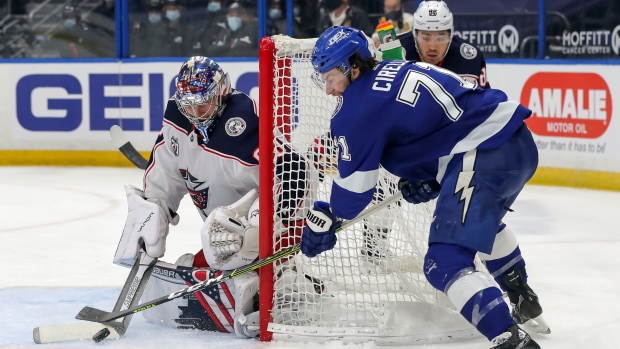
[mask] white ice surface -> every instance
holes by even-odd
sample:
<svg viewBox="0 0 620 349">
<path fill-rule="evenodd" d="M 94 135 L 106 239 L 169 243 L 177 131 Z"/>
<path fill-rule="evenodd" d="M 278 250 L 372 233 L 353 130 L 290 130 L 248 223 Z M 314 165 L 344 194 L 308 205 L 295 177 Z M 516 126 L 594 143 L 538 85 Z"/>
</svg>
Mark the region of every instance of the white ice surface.
<svg viewBox="0 0 620 349">
<path fill-rule="evenodd" d="M 295 344 L 283 342 L 262 343 L 254 340 L 241 340 L 227 334 L 165 329 L 148 323 L 139 315 L 135 316 L 125 336 L 119 340 L 107 340 L 98 344 L 91 341 L 37 345 L 32 341 L 32 329 L 37 326 L 77 322 L 73 317 L 85 305 L 107 310 L 112 308 L 129 270 L 111 264 L 126 215 L 126 204 L 122 183 L 129 183 L 141 187 L 142 172 L 136 169 L 43 167 L 0 167 L 0 347 L 21 347 L 198 348 L 202 349 L 221 348 L 317 348 L 317 343 Z M 540 297 L 552 334 L 548 336 L 532 335 L 543 348 L 580 349 L 584 348 L 609 349 L 619 348 L 620 316 L 620 235 L 618 220 L 620 216 L 620 193 L 528 185 L 505 220 L 517 231 L 522 252 L 527 262 L 530 283 Z M 200 247 L 199 229 L 202 223 L 189 199 L 185 199 L 180 210 L 181 223 L 170 232 L 165 260 L 173 262 L 182 253 L 197 251 Z M 483 339 L 472 341 L 421 346 L 426 349 L 458 348 L 462 349 L 489 348 L 490 344 Z M 319 346 L 323 349 L 346 348 L 358 349 L 377 348 L 374 344 L 344 345 L 338 342 Z"/>
</svg>

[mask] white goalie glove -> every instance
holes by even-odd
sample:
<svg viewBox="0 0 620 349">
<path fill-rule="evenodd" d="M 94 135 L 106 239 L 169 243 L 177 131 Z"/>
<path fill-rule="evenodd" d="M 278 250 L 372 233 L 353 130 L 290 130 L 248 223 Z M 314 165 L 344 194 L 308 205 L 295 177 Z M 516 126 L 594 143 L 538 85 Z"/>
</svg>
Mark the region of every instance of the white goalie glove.
<svg viewBox="0 0 620 349">
<path fill-rule="evenodd" d="M 258 192 L 254 188 L 233 205 L 219 207 L 212 211 L 204 222 L 201 232 L 203 250 L 206 260 L 211 268 L 216 268 L 222 270 L 232 270 L 246 265 L 254 261 L 258 256 Z"/>
<path fill-rule="evenodd" d="M 164 255 L 166 239 L 169 228 L 169 224 L 176 225 L 179 221 L 179 215 L 172 216 L 166 204 L 163 200 L 155 199 L 145 199 L 143 191 L 126 183 L 125 188 L 128 204 L 128 214 L 124 229 L 115 254 L 113 261 L 116 264 L 127 267 L 133 266 L 136 257 L 140 248 L 140 240 L 144 241 L 145 252 L 152 258 L 159 258 Z"/>
</svg>

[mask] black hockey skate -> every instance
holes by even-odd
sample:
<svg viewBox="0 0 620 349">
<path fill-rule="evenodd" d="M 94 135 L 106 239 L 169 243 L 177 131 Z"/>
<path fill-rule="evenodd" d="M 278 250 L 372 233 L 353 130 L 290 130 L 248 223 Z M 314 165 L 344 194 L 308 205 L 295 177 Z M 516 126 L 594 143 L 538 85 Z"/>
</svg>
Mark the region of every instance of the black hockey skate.
<svg viewBox="0 0 620 349">
<path fill-rule="evenodd" d="M 507 293 L 511 303 L 512 307 L 511 315 L 518 324 L 523 324 L 529 320 L 536 318 L 542 314 L 542 309 L 537 295 L 528 285 L 525 281 L 523 275 L 523 270 L 516 268 L 507 272 L 503 277 L 504 283 L 508 289 Z"/>
<path fill-rule="evenodd" d="M 490 349 L 540 349 L 540 347 L 525 331 L 518 327 L 518 325 L 513 325 L 504 332 L 496 337 L 491 341 L 494 346 Z"/>
</svg>

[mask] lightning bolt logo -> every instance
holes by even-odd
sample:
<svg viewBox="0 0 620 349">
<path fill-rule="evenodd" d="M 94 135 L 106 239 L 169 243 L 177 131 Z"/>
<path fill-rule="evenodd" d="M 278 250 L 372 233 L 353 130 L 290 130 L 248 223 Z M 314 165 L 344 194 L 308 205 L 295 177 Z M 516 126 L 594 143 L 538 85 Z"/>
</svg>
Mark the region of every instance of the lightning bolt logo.
<svg viewBox="0 0 620 349">
<path fill-rule="evenodd" d="M 471 185 L 471 180 L 472 182 L 474 172 L 460 172 L 457 180 L 454 195 L 461 191 L 461 196 L 459 202 L 464 201 L 464 205 L 462 217 L 462 224 L 465 224 L 465 222 L 470 203 L 475 187 Z"/>
</svg>

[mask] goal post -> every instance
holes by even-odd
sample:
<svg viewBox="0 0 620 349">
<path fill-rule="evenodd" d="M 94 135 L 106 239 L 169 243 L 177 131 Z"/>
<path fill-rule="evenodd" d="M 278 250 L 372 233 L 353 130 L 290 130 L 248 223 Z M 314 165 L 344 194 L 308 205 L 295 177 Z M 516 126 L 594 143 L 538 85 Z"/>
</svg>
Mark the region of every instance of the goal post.
<svg viewBox="0 0 620 349">
<path fill-rule="evenodd" d="M 422 270 L 434 204 L 412 205 L 401 200 L 339 233 L 335 248 L 311 259 L 299 254 L 260 269 L 260 314 L 261 340 L 326 341 L 337 339 L 354 343 L 373 341 L 377 344 L 424 344 L 477 337 L 478 333 L 452 306 L 445 295 L 437 291 L 427 282 Z M 327 95 L 313 84 L 310 57 L 316 39 L 295 39 L 277 34 L 262 39 L 259 52 L 260 194 L 260 259 L 300 241 L 306 212 L 316 200 L 329 201 L 332 181 L 337 172 L 336 166 L 337 146 L 328 134 L 331 116 L 338 105 L 338 98 Z M 372 205 L 397 192 L 398 178 L 381 168 Z M 285 173 L 278 178 L 275 172 Z"/>
</svg>

